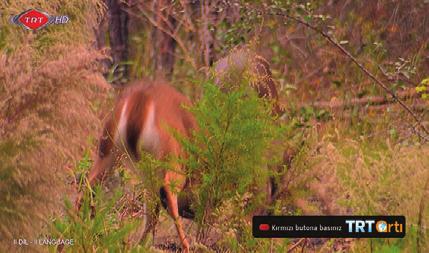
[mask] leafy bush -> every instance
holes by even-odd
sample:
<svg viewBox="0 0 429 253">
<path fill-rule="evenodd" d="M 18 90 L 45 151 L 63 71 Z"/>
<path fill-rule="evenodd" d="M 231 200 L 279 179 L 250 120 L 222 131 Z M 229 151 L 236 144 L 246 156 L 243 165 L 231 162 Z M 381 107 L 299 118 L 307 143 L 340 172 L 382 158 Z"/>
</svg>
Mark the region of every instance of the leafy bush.
<svg viewBox="0 0 429 253">
<path fill-rule="evenodd" d="M 282 128 L 276 124 L 271 114 L 270 103 L 260 98 L 246 85 L 239 86 L 227 93 L 221 91 L 219 87 L 211 83 L 206 83 L 203 88 L 205 94 L 194 107 L 190 109 L 195 116 L 201 130 L 196 132 L 192 140 L 180 138 L 188 154 L 188 158 L 184 162 L 187 166 L 187 174 L 191 178 L 190 187 L 194 200 L 193 204 L 196 214 L 196 220 L 200 227 L 201 234 L 209 224 L 213 224 L 215 216 L 221 213 L 218 209 L 223 205 L 231 201 L 233 206 L 242 207 L 241 211 L 233 214 L 235 220 L 239 220 L 261 206 L 266 196 L 265 187 L 270 173 L 267 167 L 272 163 L 276 162 L 280 151 L 273 146 L 273 141 L 281 136 Z"/>
</svg>

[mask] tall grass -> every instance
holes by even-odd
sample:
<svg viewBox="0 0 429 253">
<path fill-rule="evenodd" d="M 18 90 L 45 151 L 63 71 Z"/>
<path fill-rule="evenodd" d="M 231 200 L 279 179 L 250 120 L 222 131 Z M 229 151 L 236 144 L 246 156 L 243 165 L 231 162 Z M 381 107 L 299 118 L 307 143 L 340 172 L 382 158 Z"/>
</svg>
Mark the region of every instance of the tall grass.
<svg viewBox="0 0 429 253">
<path fill-rule="evenodd" d="M 107 86 L 103 79 L 97 62 L 104 56 L 94 50 L 91 45 L 93 41 L 92 28 L 97 22 L 98 13 L 104 10 L 99 1 L 35 1 L 1 1 L 0 8 L 2 14 L 0 18 L 0 144 L 1 153 L 0 174 L 0 251 L 11 250 L 18 251 L 41 250 L 31 246 L 18 248 L 11 242 L 18 238 L 35 238 L 44 232 L 47 217 L 55 211 L 61 211 L 59 197 L 66 192 L 66 185 L 72 180 L 68 177 L 76 159 L 83 152 L 82 148 L 90 144 L 87 139 L 89 135 L 94 135 L 99 126 L 99 107 Z M 41 9 L 56 15 L 69 15 L 71 19 L 70 23 L 60 26 L 52 26 L 36 32 L 30 32 L 9 23 L 9 17 L 32 7 Z"/>
<path fill-rule="evenodd" d="M 429 243 L 427 239 L 429 216 L 428 204 L 425 200 L 427 194 L 425 186 L 429 176 L 428 168 L 429 160 L 426 154 L 429 150 L 426 145 L 400 143 L 385 130 L 387 122 L 369 122 L 367 117 L 360 120 L 368 125 L 364 135 L 359 127 L 342 123 L 328 123 L 323 130 L 317 129 L 312 130 L 312 135 L 316 134 L 320 136 L 309 146 L 311 157 L 302 157 L 315 161 L 303 176 L 307 178 L 305 184 L 300 186 L 301 191 L 306 191 L 305 195 L 298 196 L 292 204 L 304 213 L 311 214 L 380 215 L 405 215 L 407 222 L 407 233 L 404 239 L 373 239 L 355 240 L 350 248 L 351 252 L 416 252 L 418 240 L 421 252 L 426 252 L 429 248 Z"/>
</svg>

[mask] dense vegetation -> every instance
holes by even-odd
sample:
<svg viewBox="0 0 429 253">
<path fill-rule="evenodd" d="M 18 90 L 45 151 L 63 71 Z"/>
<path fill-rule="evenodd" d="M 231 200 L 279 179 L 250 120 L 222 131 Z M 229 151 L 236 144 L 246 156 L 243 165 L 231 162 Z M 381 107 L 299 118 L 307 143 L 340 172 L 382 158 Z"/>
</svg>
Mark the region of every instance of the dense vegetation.
<svg viewBox="0 0 429 253">
<path fill-rule="evenodd" d="M 152 171 L 161 163 L 146 155 L 138 165 L 143 177 L 137 178 L 119 165 L 107 184 L 90 190 L 81 176 L 91 167 L 99 130 L 118 90 L 130 80 L 162 76 L 193 100 L 192 111 L 203 129 L 192 142 L 181 140 L 189 154 L 188 159 L 179 161 L 187 166 L 189 175 L 196 178 L 192 193 L 196 219 L 187 223 L 192 239 L 192 249 L 204 252 L 218 251 L 237 252 L 284 252 L 289 249 L 322 252 L 341 251 L 364 252 L 428 252 L 429 197 L 429 149 L 424 131 L 407 112 L 323 35 L 327 36 L 350 53 L 413 110 L 424 126 L 428 128 L 429 18 L 426 12 L 429 6 L 425 0 L 399 1 L 167 1 L 60 1 L 18 1 L 0 2 L 0 251 L 55 251 L 56 247 L 16 247 L 12 239 L 50 236 L 54 238 L 75 238 L 75 246 L 63 248 L 67 252 L 141 252 L 176 249 L 176 233 L 169 233 L 169 220 L 163 209 L 157 234 L 136 246 L 129 242 L 143 219 L 142 208 L 153 209 L 158 203 L 158 184 Z M 260 240 L 251 237 L 250 216 L 261 209 L 277 214 L 356 214 L 405 215 L 407 219 L 407 236 L 403 239 L 385 239 L 351 240 L 347 239 L 295 240 L 284 239 Z M 240 73 L 238 87 L 225 93 L 212 83 L 210 76 L 212 63 L 244 44 L 269 60 L 285 113 L 281 118 L 270 115 L 270 101 L 258 98 L 248 86 L 252 73 Z M 70 23 L 32 32 L 10 24 L 9 17 L 34 6 L 50 13 L 67 15 L 72 19 Z M 267 203 L 263 186 L 270 176 L 282 187 L 273 202 Z M 77 213 L 71 206 L 78 183 L 88 190 L 82 210 Z"/>
</svg>

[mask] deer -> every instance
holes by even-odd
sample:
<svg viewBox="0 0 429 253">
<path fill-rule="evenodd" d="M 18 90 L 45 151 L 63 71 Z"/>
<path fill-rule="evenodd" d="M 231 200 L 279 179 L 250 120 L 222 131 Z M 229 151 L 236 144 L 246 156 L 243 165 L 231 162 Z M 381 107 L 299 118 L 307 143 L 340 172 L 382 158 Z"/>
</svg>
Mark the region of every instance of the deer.
<svg viewBox="0 0 429 253">
<path fill-rule="evenodd" d="M 180 201 L 177 194 L 185 191 L 187 179 L 184 172 L 185 168 L 174 159 L 186 157 L 185 152 L 180 143 L 174 136 L 172 129 L 186 138 L 192 138 L 193 132 L 198 130 L 198 126 L 192 113 L 184 108 L 192 105 L 189 99 L 165 82 L 158 83 L 154 82 L 136 81 L 125 88 L 115 103 L 114 108 L 106 121 L 99 140 L 98 149 L 94 164 L 88 175 L 88 180 L 91 186 L 103 179 L 108 171 L 112 168 L 117 157 L 123 152 L 129 156 L 129 162 L 134 163 L 139 161 L 141 157 L 141 151 L 147 152 L 157 159 L 162 160 L 170 158 L 172 170 L 165 170 L 159 169 L 161 173 L 162 186 L 159 193 L 161 202 L 173 220 L 184 252 L 189 252 L 189 243 L 184 232 L 181 217 L 188 218 L 193 218 L 193 214 L 188 200 Z M 239 49 L 215 63 L 215 81 L 221 88 L 229 70 L 235 70 L 239 72 L 250 71 L 255 74 L 255 81 L 250 84 L 257 92 L 260 97 L 264 97 L 273 101 L 273 107 L 272 111 L 274 115 L 280 115 L 283 111 L 279 105 L 277 91 L 268 62 L 262 57 L 250 50 L 244 49 Z M 148 217 L 151 221 L 146 223 L 145 235 L 156 226 L 157 217 Z M 268 197 L 273 196 L 276 187 L 271 179 L 267 191 Z M 77 197 L 75 206 L 79 209 L 82 197 L 82 192 Z M 116 146 L 120 153 L 114 151 Z M 178 189 L 171 189 L 174 185 Z"/>
<path fill-rule="evenodd" d="M 239 79 L 243 78 L 243 75 L 250 75 L 250 81 L 249 85 L 256 91 L 259 97 L 269 99 L 272 103 L 272 114 L 279 117 L 284 114 L 284 110 L 281 106 L 279 100 L 279 96 L 276 84 L 273 78 L 269 62 L 263 57 L 249 47 L 244 46 L 244 47 L 234 49 L 227 55 L 215 62 L 213 69 L 214 71 L 214 80 L 216 84 L 222 88 L 224 88 L 225 83 L 233 83 L 237 81 L 236 79 L 237 75 Z"/>
<path fill-rule="evenodd" d="M 285 110 L 281 105 L 279 99 L 279 93 L 277 89 L 276 83 L 273 77 L 269 62 L 262 56 L 256 52 L 250 46 L 244 46 L 235 48 L 225 56 L 214 63 L 213 69 L 214 75 L 214 82 L 223 90 L 227 92 L 229 87 L 225 87 L 226 83 L 234 84 L 236 82 L 245 75 L 250 76 L 249 84 L 257 93 L 260 98 L 264 98 L 272 102 L 272 107 L 271 112 L 274 117 L 281 118 L 284 114 Z M 266 206 L 271 205 L 278 197 L 282 190 L 276 181 L 274 177 L 270 177 L 266 190 Z M 290 150 L 285 150 L 283 153 L 283 160 L 282 164 L 278 166 L 277 170 L 281 169 L 283 164 L 290 167 L 294 151 Z M 260 214 L 264 214 L 266 210 L 259 210 Z"/>
<path fill-rule="evenodd" d="M 179 212 L 178 194 L 185 188 L 186 178 L 184 170 L 175 158 L 185 157 L 184 150 L 170 129 L 187 138 L 191 138 L 193 132 L 198 129 L 196 121 L 192 114 L 185 107 L 191 106 L 190 100 L 168 84 L 164 83 L 136 81 L 123 90 L 116 102 L 113 111 L 107 119 L 99 139 L 98 149 L 93 166 L 88 175 L 88 179 L 91 186 L 100 181 L 113 166 L 118 155 L 125 152 L 129 157 L 130 162 L 137 162 L 141 157 L 141 151 L 147 152 L 157 159 L 169 161 L 172 169 L 159 169 L 162 185 L 160 192 L 161 202 L 173 220 L 184 252 L 189 252 L 189 243 L 184 231 Z M 76 199 L 76 207 L 80 208 L 82 193 Z M 153 224 L 146 223 L 146 233 Z M 115 152 L 116 146 L 120 152 Z"/>
</svg>

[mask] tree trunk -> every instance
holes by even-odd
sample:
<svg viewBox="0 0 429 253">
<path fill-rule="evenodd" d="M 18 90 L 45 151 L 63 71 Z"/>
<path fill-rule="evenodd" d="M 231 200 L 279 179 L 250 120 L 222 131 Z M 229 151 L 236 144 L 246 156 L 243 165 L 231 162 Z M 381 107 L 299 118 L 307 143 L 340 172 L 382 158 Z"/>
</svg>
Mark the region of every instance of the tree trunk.
<svg viewBox="0 0 429 253">
<path fill-rule="evenodd" d="M 202 56 L 203 63 L 206 68 L 212 66 L 214 59 L 214 33 L 216 32 L 210 30 L 210 26 L 213 25 L 216 17 L 216 12 L 213 12 L 213 7 L 208 0 L 203 0 L 200 4 L 200 16 L 201 24 L 200 33 L 200 37 Z"/>
<path fill-rule="evenodd" d="M 155 15 L 154 20 L 162 29 L 158 29 L 157 27 L 153 27 L 152 36 L 153 54 L 153 58 L 152 56 L 156 76 L 160 75 L 170 80 L 173 73 L 175 60 L 175 53 L 176 43 L 174 39 L 170 36 L 161 30 L 166 30 L 174 33 L 176 25 L 176 21 L 171 14 L 172 10 L 172 3 L 167 0 L 155 0 L 152 5 L 153 11 Z"/>
<path fill-rule="evenodd" d="M 113 61 L 113 65 L 119 66 L 116 73 L 115 71 L 116 80 L 121 82 L 128 77 L 128 70 L 126 65 L 120 64 L 128 60 L 128 57 L 128 15 L 125 9 L 126 8 L 121 2 L 121 0 L 106 0 L 106 4 L 108 8 L 109 30 L 109 34 L 111 53 Z"/>
</svg>

